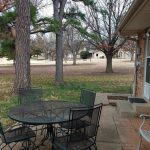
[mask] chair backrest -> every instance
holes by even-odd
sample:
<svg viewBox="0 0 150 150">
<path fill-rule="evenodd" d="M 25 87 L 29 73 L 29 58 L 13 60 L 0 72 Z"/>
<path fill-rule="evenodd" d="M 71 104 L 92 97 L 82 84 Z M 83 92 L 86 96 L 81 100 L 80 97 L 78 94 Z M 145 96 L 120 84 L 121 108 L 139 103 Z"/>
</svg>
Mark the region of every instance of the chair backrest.
<svg viewBox="0 0 150 150">
<path fill-rule="evenodd" d="M 6 144 L 6 141 L 3 129 L 1 122 L 0 123 L 0 136 L 3 142 L 4 141 Z"/>
<path fill-rule="evenodd" d="M 89 90 L 85 89 L 81 89 L 80 103 L 85 105 L 89 107 L 92 106 L 94 106 L 96 96 L 96 92 L 94 91 Z"/>
<path fill-rule="evenodd" d="M 77 124 L 76 124 L 78 131 L 82 132 L 84 134 L 81 134 L 86 136 L 83 136 L 83 140 L 85 138 L 94 138 L 95 142 L 96 140 L 96 138 L 99 125 L 100 117 L 102 109 L 102 104 L 98 104 L 93 107 L 83 108 L 74 108 L 70 110 L 70 124 L 69 122 L 71 130 L 70 129 L 70 132 L 68 128 L 68 132 L 70 135 L 69 140 L 74 138 L 70 137 L 73 135 L 75 126 L 75 120 Z M 78 122 L 81 122 L 82 124 L 80 129 L 79 126 Z M 93 115 L 90 117 L 89 118 L 89 113 Z M 71 127 L 73 126 L 74 128 L 72 129 Z"/>
<path fill-rule="evenodd" d="M 20 104 L 31 103 L 37 101 L 41 101 L 42 99 L 43 94 L 43 90 L 40 88 L 36 88 L 26 89 L 22 89 L 22 88 L 18 90 L 18 103 Z"/>
</svg>

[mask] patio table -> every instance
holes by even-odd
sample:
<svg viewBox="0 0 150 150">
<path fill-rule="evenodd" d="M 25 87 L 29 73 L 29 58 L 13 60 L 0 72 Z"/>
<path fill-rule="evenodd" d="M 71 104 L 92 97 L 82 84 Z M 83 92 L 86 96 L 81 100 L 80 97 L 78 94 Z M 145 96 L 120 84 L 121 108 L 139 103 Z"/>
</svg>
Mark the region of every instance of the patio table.
<svg viewBox="0 0 150 150">
<path fill-rule="evenodd" d="M 69 120 L 69 116 L 70 108 L 79 107 L 84 107 L 82 104 L 78 103 L 65 101 L 59 100 L 51 100 L 47 101 L 37 101 L 32 103 L 28 103 L 13 107 L 8 113 L 8 116 L 12 119 L 18 122 L 22 122 L 23 124 L 32 125 L 47 125 L 47 137 L 52 136 L 52 140 L 55 135 L 54 134 L 53 127 L 52 125 L 57 123 L 61 123 L 65 122 Z"/>
</svg>

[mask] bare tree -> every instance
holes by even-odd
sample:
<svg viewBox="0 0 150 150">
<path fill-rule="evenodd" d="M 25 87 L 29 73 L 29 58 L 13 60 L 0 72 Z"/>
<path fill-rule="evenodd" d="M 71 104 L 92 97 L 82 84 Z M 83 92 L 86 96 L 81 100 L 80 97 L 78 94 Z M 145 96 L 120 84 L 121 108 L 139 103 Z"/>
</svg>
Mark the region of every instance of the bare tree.
<svg viewBox="0 0 150 150">
<path fill-rule="evenodd" d="M 15 83 L 15 87 L 16 89 L 21 88 L 30 88 L 31 84 L 30 71 L 30 0 L 16 0 L 16 11 L 17 15 L 16 20 L 16 55 L 15 72 L 16 76 Z"/>
<path fill-rule="evenodd" d="M 85 38 L 97 49 L 103 52 L 105 55 L 107 59 L 107 63 L 106 70 L 107 73 L 111 73 L 113 72 L 112 63 L 112 59 L 113 57 L 119 50 L 125 42 L 127 40 L 123 39 L 119 39 L 117 29 L 121 19 L 127 10 L 131 3 L 131 0 L 96 0 L 95 3 L 96 7 L 91 7 L 85 8 L 86 15 L 86 19 L 85 22 L 86 26 L 85 29 L 83 29 L 79 28 L 80 31 Z"/>
<path fill-rule="evenodd" d="M 122 50 L 125 52 L 129 52 L 131 57 L 131 61 L 135 60 L 134 59 L 134 57 L 137 47 L 137 46 L 136 42 L 131 40 L 127 40 L 125 44 L 123 45 Z"/>
<path fill-rule="evenodd" d="M 49 33 L 49 35 L 46 35 L 36 34 L 36 37 L 31 39 L 31 53 L 33 53 L 39 50 L 39 52 L 40 50 L 42 54 L 43 53 L 45 57 L 45 59 L 50 59 L 50 60 L 52 59 L 53 60 L 56 54 L 54 53 L 56 53 L 55 50 L 55 39 L 54 39 L 55 37 L 53 33 Z"/>
<path fill-rule="evenodd" d="M 78 54 L 81 47 L 82 47 L 83 39 L 81 36 L 81 34 L 77 31 L 79 30 L 77 30 L 71 26 L 68 26 L 66 29 L 65 36 L 64 34 L 65 44 L 67 48 L 68 46 L 68 50 L 72 53 L 73 59 L 73 65 L 76 65 L 76 60 L 77 54 Z"/>
</svg>

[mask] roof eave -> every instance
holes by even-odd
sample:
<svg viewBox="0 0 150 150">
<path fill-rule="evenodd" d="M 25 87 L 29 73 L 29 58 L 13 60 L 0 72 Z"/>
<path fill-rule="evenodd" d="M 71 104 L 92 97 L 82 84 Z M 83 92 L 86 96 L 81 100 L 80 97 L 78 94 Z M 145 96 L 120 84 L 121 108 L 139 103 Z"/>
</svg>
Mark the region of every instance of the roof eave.
<svg viewBox="0 0 150 150">
<path fill-rule="evenodd" d="M 124 29 L 125 27 L 130 21 L 133 16 L 133 15 L 137 13 L 140 7 L 142 7 L 142 5 L 143 5 L 149 0 L 134 0 L 133 4 L 131 6 L 126 14 L 120 23 L 118 30 L 119 34 L 124 36 L 135 35 L 139 34 L 139 33 L 144 31 L 136 30 L 132 31 L 128 31 Z"/>
</svg>

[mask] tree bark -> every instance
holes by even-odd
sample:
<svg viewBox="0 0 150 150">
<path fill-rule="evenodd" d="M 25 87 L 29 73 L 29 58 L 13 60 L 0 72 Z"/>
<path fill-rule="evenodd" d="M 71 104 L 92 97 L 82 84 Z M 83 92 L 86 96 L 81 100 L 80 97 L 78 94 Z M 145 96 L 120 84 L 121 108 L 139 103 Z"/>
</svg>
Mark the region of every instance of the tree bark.
<svg viewBox="0 0 150 150">
<path fill-rule="evenodd" d="M 107 61 L 106 69 L 106 73 L 113 73 L 112 62 L 112 57 L 114 56 L 110 55 L 106 55 Z"/>
<path fill-rule="evenodd" d="M 73 65 L 76 65 L 76 54 L 77 53 L 73 52 Z"/>
<path fill-rule="evenodd" d="M 16 11 L 17 15 L 16 20 L 16 54 L 15 71 L 16 76 L 15 81 L 15 88 L 16 90 L 20 88 L 30 88 L 31 84 L 30 71 L 30 0 L 16 0 Z"/>
<path fill-rule="evenodd" d="M 64 83 L 63 78 L 63 27 L 62 23 L 64 12 L 65 5 L 67 1 L 68 0 L 53 0 L 54 18 L 55 20 L 59 21 L 59 22 L 61 25 L 56 33 L 56 67 L 55 82 L 56 85 L 59 85 Z"/>
<path fill-rule="evenodd" d="M 64 83 L 63 78 L 63 31 L 59 31 L 56 35 L 56 69 L 55 80 L 55 84 L 58 85 L 62 84 Z"/>
</svg>

